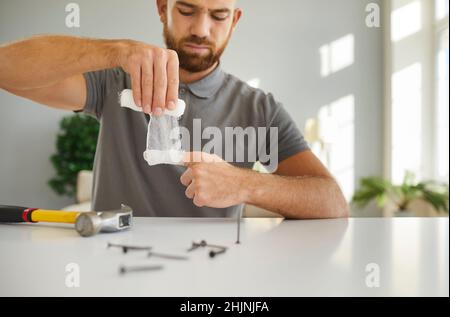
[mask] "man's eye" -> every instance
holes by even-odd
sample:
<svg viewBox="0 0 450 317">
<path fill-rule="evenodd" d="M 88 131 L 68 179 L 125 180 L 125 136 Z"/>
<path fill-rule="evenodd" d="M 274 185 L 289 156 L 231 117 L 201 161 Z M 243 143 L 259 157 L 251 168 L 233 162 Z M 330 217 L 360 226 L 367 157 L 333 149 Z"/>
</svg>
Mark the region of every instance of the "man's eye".
<svg viewBox="0 0 450 317">
<path fill-rule="evenodd" d="M 192 11 L 191 11 L 178 10 L 181 15 L 186 16 L 191 16 L 195 13 Z"/>
<path fill-rule="evenodd" d="M 227 19 L 229 15 L 228 13 L 218 13 L 216 14 L 212 14 L 212 18 L 215 20 L 219 21 L 223 21 Z"/>
</svg>

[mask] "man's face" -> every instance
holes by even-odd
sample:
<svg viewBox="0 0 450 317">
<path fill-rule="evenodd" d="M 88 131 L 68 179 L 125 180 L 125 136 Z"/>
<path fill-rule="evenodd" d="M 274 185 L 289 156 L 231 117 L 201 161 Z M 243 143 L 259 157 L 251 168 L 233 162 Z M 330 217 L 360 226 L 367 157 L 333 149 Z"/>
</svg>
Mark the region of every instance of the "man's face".
<svg viewBox="0 0 450 317">
<path fill-rule="evenodd" d="M 174 50 L 178 53 L 181 68 L 190 72 L 200 72 L 208 69 L 218 62 L 227 45 L 233 31 L 241 15 L 241 10 L 235 8 L 235 0 L 163 0 L 159 2 L 161 19 L 164 25 L 164 37 L 167 48 Z"/>
</svg>

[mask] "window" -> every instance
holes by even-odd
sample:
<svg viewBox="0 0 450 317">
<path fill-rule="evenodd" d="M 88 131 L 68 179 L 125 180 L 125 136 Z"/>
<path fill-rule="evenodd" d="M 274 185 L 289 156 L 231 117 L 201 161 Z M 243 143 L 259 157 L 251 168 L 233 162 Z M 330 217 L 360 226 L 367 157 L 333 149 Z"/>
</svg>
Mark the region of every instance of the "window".
<svg viewBox="0 0 450 317">
<path fill-rule="evenodd" d="M 436 95 L 436 101 L 435 134 L 436 138 L 435 143 L 436 144 L 435 155 L 436 155 L 434 172 L 437 179 L 443 182 L 449 183 L 449 87 L 449 29 L 448 24 L 449 0 L 436 0 L 436 25 L 435 29 L 436 35 L 436 51 L 435 55 L 436 61 Z"/>
<path fill-rule="evenodd" d="M 318 115 L 320 140 L 323 144 L 323 148 L 318 156 L 329 169 L 332 174 L 337 180 L 347 201 L 350 201 L 354 193 L 355 185 L 354 179 L 355 179 L 354 163 L 355 152 L 354 148 L 355 138 L 355 96 L 352 94 L 341 98 L 321 108 Z"/>
<path fill-rule="evenodd" d="M 396 183 L 401 182 L 406 172 L 413 172 L 419 180 L 427 180 L 432 179 L 449 183 L 449 54 L 448 45 L 449 39 L 448 30 L 449 0 L 391 0 L 387 2 L 390 15 L 390 31 L 385 39 L 385 43 L 387 51 L 386 75 L 387 89 L 386 104 L 387 122 L 386 129 L 387 133 L 386 146 L 386 176 Z"/>
<path fill-rule="evenodd" d="M 416 177 L 422 178 L 422 168 L 423 158 L 422 151 L 423 137 L 422 118 L 423 114 L 422 109 L 422 67 L 420 63 L 415 63 L 396 72 L 392 76 L 392 125 L 391 129 L 392 133 L 392 165 L 391 178 L 396 183 L 402 182 L 405 174 L 409 171 L 414 173 Z"/>
<path fill-rule="evenodd" d="M 441 20 L 448 16 L 449 12 L 449 0 L 436 0 L 435 11 L 436 18 L 437 20 Z"/>
</svg>

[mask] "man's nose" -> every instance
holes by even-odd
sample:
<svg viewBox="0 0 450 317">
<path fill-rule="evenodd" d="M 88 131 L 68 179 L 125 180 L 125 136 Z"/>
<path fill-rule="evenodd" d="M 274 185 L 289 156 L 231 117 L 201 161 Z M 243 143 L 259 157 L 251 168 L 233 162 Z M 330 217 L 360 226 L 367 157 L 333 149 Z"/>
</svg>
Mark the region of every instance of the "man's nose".
<svg viewBox="0 0 450 317">
<path fill-rule="evenodd" d="M 209 19 L 208 14 L 204 13 L 198 15 L 192 26 L 191 31 L 192 35 L 194 35 L 200 38 L 208 38 L 210 35 L 210 23 Z"/>
</svg>

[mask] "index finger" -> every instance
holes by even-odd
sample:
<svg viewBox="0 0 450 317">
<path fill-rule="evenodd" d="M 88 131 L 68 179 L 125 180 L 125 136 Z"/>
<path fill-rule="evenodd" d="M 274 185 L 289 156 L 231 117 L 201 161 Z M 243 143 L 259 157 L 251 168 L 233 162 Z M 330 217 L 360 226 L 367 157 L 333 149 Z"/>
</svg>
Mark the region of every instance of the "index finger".
<svg viewBox="0 0 450 317">
<path fill-rule="evenodd" d="M 215 155 L 204 152 L 198 152 L 193 151 L 195 152 L 187 152 L 184 154 L 183 161 L 184 165 L 189 167 L 190 166 L 196 163 L 204 162 L 205 163 L 218 163 L 222 162 L 222 159 Z"/>
<path fill-rule="evenodd" d="M 183 158 L 183 164 L 188 167 L 194 164 L 202 161 L 201 158 L 201 152 L 185 152 Z"/>
</svg>

